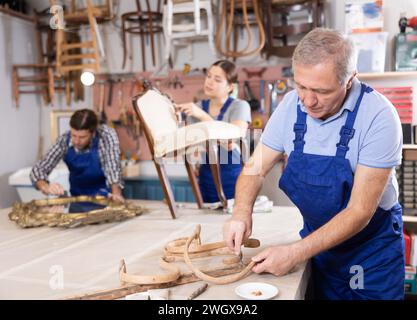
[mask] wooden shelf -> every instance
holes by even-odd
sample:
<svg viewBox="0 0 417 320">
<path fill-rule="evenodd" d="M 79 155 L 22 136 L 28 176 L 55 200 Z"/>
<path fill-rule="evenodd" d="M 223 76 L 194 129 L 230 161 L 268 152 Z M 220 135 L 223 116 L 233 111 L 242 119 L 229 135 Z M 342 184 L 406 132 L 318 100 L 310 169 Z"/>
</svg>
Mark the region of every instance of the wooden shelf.
<svg viewBox="0 0 417 320">
<path fill-rule="evenodd" d="M 0 6 L 0 13 L 4 14 L 17 18 L 30 22 L 34 23 L 35 21 L 33 17 L 23 13 L 12 10 L 4 6 Z"/>
<path fill-rule="evenodd" d="M 395 71 L 391 72 L 373 73 L 360 73 L 356 76 L 360 79 L 379 79 L 392 78 L 413 77 L 417 77 L 417 71 L 400 71 L 396 72 Z"/>
<path fill-rule="evenodd" d="M 417 223 L 417 216 L 413 216 L 403 215 L 403 222 L 413 223 Z"/>
<path fill-rule="evenodd" d="M 417 144 L 403 144 L 403 149 L 417 149 Z"/>
</svg>

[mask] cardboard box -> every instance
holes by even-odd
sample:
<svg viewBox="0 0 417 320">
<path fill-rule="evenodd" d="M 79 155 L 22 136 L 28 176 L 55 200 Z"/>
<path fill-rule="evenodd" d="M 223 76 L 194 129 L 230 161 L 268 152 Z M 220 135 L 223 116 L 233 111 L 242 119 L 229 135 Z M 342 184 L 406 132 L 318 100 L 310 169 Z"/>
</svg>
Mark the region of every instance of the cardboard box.
<svg viewBox="0 0 417 320">
<path fill-rule="evenodd" d="M 122 172 L 124 177 L 135 177 L 139 176 L 140 172 L 140 168 L 139 163 L 135 163 L 133 164 L 129 164 L 125 166 L 122 168 Z"/>
</svg>

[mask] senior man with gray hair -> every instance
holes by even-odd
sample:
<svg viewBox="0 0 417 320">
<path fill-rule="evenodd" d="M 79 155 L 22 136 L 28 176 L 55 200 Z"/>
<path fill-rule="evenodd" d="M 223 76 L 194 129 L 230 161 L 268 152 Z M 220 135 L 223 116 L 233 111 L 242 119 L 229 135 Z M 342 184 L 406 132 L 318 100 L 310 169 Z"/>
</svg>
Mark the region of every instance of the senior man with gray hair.
<svg viewBox="0 0 417 320">
<path fill-rule="evenodd" d="M 404 295 L 404 248 L 402 230 L 402 209 L 398 202 L 398 187 L 394 168 L 401 163 L 402 139 L 401 124 L 396 110 L 386 98 L 356 78 L 355 51 L 351 41 L 339 32 L 329 29 L 317 28 L 307 34 L 298 45 L 292 58 L 295 90 L 287 93 L 269 121 L 252 157 L 239 176 L 236 188 L 236 198 L 232 216 L 224 226 L 224 237 L 229 247 L 239 253 L 242 242 L 250 236 L 252 229 L 252 208 L 265 176 L 275 164 L 283 158 L 284 153 L 289 154 L 288 163 L 279 182 L 279 186 L 288 196 L 302 213 L 304 225 L 300 233 L 302 239 L 293 243 L 268 247 L 252 259 L 257 262 L 253 269 L 255 273 L 268 272 L 280 277 L 289 272 L 299 263 L 311 259 L 314 297 L 320 299 L 402 299 Z"/>
</svg>

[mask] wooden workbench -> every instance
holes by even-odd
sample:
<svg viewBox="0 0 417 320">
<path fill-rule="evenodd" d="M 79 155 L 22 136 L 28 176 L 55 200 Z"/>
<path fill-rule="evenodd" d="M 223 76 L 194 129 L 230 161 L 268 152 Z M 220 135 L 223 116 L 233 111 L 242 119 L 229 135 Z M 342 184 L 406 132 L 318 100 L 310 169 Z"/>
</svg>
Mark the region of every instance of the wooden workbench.
<svg viewBox="0 0 417 320">
<path fill-rule="evenodd" d="M 162 202 L 136 201 L 137 204 L 145 206 L 151 210 L 141 216 L 122 222 L 86 226 L 73 229 L 50 228 L 46 227 L 23 229 L 8 219 L 9 208 L 0 210 L 0 299 L 58 299 L 119 287 L 118 271 L 119 263 L 123 257 L 126 261 L 128 273 L 152 274 L 164 272 L 157 266 L 157 258 L 161 256 L 164 245 L 170 240 L 191 235 L 197 223 L 202 225 L 201 239 L 203 243 L 221 241 L 223 223 L 230 215 L 220 211 L 198 210 L 195 204 L 181 204 L 177 220 L 171 219 L 168 209 Z M 254 213 L 253 237 L 261 240 L 261 247 L 256 249 L 243 249 L 244 257 L 249 258 L 270 245 L 288 243 L 299 239 L 298 233 L 302 225 L 302 219 L 296 207 L 274 207 L 271 213 Z M 295 272 L 282 277 L 276 277 L 270 274 L 252 274 L 238 282 L 222 286 L 212 285 L 197 299 L 240 299 L 234 292 L 234 288 L 244 282 L 263 282 L 273 284 L 280 290 L 275 299 L 303 299 L 310 271 L 307 262 L 296 268 Z M 199 285 L 199 282 L 171 288 L 171 296 L 177 299 L 185 297 Z"/>
</svg>

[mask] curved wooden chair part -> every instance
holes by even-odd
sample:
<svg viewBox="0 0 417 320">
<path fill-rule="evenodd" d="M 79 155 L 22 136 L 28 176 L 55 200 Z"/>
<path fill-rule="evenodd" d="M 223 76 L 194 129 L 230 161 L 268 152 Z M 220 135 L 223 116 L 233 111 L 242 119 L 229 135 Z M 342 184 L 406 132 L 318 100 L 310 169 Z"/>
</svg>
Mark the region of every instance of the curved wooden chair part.
<svg viewBox="0 0 417 320">
<path fill-rule="evenodd" d="M 198 234 L 198 239 L 194 237 L 193 241 L 197 239 L 197 244 L 191 244 L 189 248 L 188 247 L 188 252 L 193 254 L 198 253 L 203 253 L 217 250 L 218 249 L 228 249 L 225 241 L 216 242 L 208 244 L 202 244 Z M 184 254 L 186 245 L 188 238 L 179 238 L 179 239 L 172 241 L 167 244 L 165 248 L 168 253 L 175 254 Z M 255 239 L 248 239 L 244 244 L 245 247 L 250 248 L 257 248 L 260 244 L 259 240 Z M 233 252 L 230 253 L 233 254 Z"/>
<path fill-rule="evenodd" d="M 226 246 L 225 241 L 211 243 L 202 245 L 200 238 L 201 225 L 198 225 L 192 236 L 188 238 L 180 238 L 169 242 L 165 247 L 165 256 L 159 259 L 159 266 L 167 272 L 155 275 L 142 275 L 128 274 L 126 268 L 125 260 L 121 260 L 119 268 L 119 275 L 122 285 L 129 283 L 134 284 L 146 285 L 155 284 L 165 284 L 177 281 L 183 275 L 178 267 L 169 262 L 185 261 L 190 270 L 200 279 L 218 284 L 224 284 L 234 282 L 244 277 L 250 272 L 254 262 L 247 265 L 243 270 L 238 273 L 224 277 L 218 278 L 206 275 L 206 272 L 210 272 L 210 270 L 202 271 L 194 267 L 190 260 L 204 257 L 229 255 L 233 257 L 225 258 L 222 262 L 229 268 L 232 266 L 242 266 L 241 261 L 241 255 L 237 256 L 230 250 Z M 250 239 L 244 243 L 244 247 L 253 248 L 259 247 L 260 243 L 258 239 Z M 189 246 L 194 242 L 191 247 Z"/>
<path fill-rule="evenodd" d="M 261 51 L 265 44 L 265 33 L 263 24 L 260 13 L 258 1 L 252 0 L 250 6 L 253 10 L 255 18 L 254 22 L 249 22 L 248 9 L 249 1 L 245 0 L 236 1 L 232 0 L 228 1 L 224 0 L 221 15 L 219 27 L 217 28 L 215 40 L 215 44 L 217 49 L 223 56 L 235 58 L 252 55 L 255 55 Z M 236 49 L 237 44 L 236 31 L 236 26 L 243 26 L 246 31 L 248 39 L 246 46 L 241 50 Z M 251 28 L 251 24 L 256 24 L 259 31 L 259 45 L 256 47 L 253 46 L 253 34 Z M 235 49 L 231 51 L 230 46 L 231 33 L 234 28 L 235 30 L 235 37 L 234 39 Z M 242 9 L 242 21 L 235 22 L 236 9 Z M 222 40 L 224 32 L 222 27 L 225 26 L 225 32 L 224 45 L 225 49 L 223 49 Z"/>
<path fill-rule="evenodd" d="M 194 232 L 187 240 L 185 246 L 184 255 L 184 259 L 187 265 L 192 271 L 196 276 L 202 280 L 216 284 L 220 284 L 221 285 L 235 282 L 247 276 L 251 271 L 256 262 L 252 261 L 239 273 L 219 278 L 217 277 L 210 276 L 206 274 L 194 266 L 191 261 L 189 254 L 189 249 L 191 242 L 195 239 L 200 237 L 201 228 L 198 224 Z"/>
<path fill-rule="evenodd" d="M 162 269 L 167 270 L 167 273 L 155 275 L 135 275 L 127 273 L 125 261 L 122 259 L 120 263 L 119 272 L 120 280 L 122 284 L 128 283 L 139 284 L 158 284 L 171 282 L 177 280 L 181 274 L 180 269 L 176 266 L 167 262 L 162 258 L 159 259 L 159 264 Z"/>
</svg>

